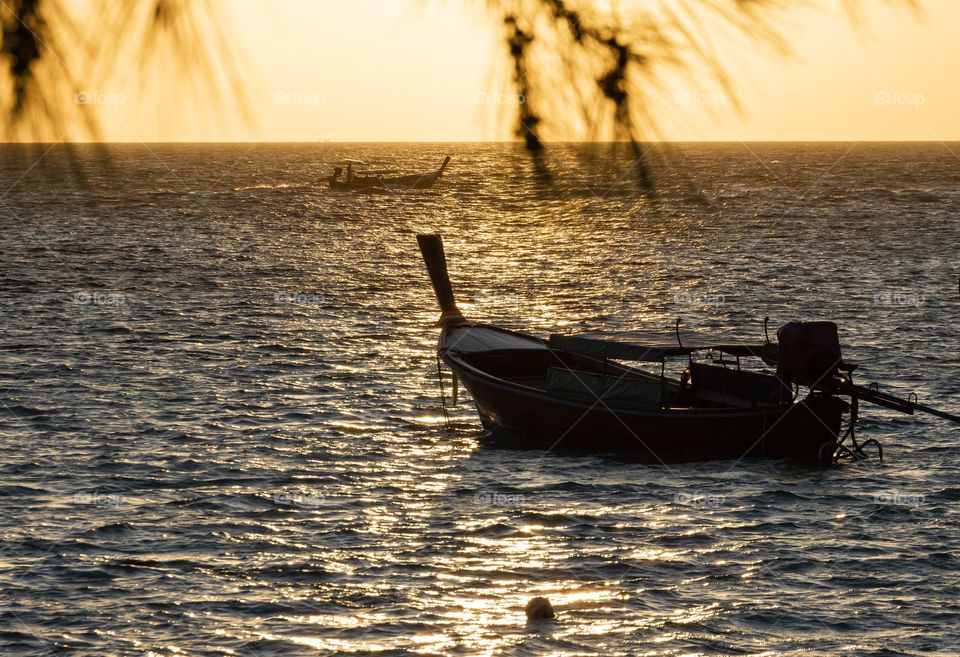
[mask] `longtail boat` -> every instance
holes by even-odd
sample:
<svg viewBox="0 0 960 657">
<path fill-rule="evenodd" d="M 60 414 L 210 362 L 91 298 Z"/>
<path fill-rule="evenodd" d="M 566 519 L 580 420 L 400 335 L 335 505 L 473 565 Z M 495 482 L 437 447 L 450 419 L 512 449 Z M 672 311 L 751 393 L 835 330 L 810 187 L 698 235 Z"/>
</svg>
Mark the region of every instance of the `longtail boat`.
<svg viewBox="0 0 960 657">
<path fill-rule="evenodd" d="M 331 189 L 362 191 L 376 188 L 385 189 L 426 189 L 432 187 L 442 175 L 451 160 L 450 156 L 446 156 L 440 167 L 436 170 L 426 172 L 394 176 L 398 171 L 385 169 L 379 170 L 366 170 L 354 171 L 354 165 L 368 166 L 364 162 L 357 160 L 345 160 L 346 172 L 345 178 L 340 177 L 344 174 L 343 167 L 336 167 L 332 175 L 326 179 Z"/>
<path fill-rule="evenodd" d="M 864 458 L 868 447 L 884 455 L 877 439 L 859 441 L 855 431 L 861 402 L 868 402 L 904 413 L 925 412 L 959 423 L 960 417 L 920 404 L 916 398 L 904 399 L 853 383 L 854 364 L 843 361 L 836 323 L 828 322 L 791 322 L 778 329 L 776 342 L 691 341 L 682 339 L 678 326 L 674 335 L 658 336 L 637 333 L 553 335 L 546 339 L 496 326 L 469 322 L 456 306 L 440 235 L 416 236 L 442 313 L 437 359 L 453 372 L 455 385 L 461 383 L 471 395 L 485 431 L 482 442 L 499 447 L 592 452 L 628 452 L 656 461 L 794 457 L 833 461 L 843 457 Z M 666 361 L 685 357 L 687 366 L 677 379 L 666 376 Z M 659 373 L 640 368 L 642 363 L 659 365 Z M 758 369 L 746 368 L 746 362 L 758 362 Z M 694 359 L 709 354 L 709 361 Z"/>
</svg>

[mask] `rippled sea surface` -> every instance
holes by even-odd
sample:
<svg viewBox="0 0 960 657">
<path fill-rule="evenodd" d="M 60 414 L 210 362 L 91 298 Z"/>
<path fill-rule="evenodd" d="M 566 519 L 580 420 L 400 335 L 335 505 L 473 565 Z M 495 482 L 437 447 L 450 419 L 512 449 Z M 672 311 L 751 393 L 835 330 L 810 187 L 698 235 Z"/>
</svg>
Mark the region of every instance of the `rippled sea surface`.
<svg viewBox="0 0 960 657">
<path fill-rule="evenodd" d="M 960 414 L 960 145 L 678 145 L 660 154 L 656 197 L 640 193 L 628 169 L 629 156 L 601 147 L 557 147 L 550 156 L 554 184 L 543 184 L 520 149 L 510 145 L 312 145 L 135 145 L 94 148 L 0 147 L 0 206 L 4 248 L 0 266 L 0 654 L 195 655 L 848 655 L 957 654 L 960 646 L 960 429 L 945 422 L 866 407 L 861 431 L 883 442 L 886 459 L 829 467 L 779 460 L 649 466 L 618 457 L 479 449 L 480 423 L 466 398 L 444 420 L 435 372 L 436 306 L 413 236 L 422 230 L 443 233 L 460 306 L 469 317 L 546 335 L 555 330 L 668 328 L 681 316 L 684 328 L 760 339 L 766 315 L 774 327 L 796 318 L 837 320 L 847 359 L 861 363 L 858 378 Z M 345 156 L 413 170 L 435 167 L 447 152 L 454 158 L 441 184 L 426 192 L 366 195 L 331 192 L 317 181 Z M 526 624 L 522 605 L 535 595 L 547 595 L 559 614 L 555 622 Z"/>
</svg>

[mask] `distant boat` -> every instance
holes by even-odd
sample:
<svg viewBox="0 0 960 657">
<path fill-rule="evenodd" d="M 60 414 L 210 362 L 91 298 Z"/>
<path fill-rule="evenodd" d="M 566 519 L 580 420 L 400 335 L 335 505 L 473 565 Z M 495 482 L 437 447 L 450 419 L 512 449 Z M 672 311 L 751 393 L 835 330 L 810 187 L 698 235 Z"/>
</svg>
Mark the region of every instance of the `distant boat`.
<svg viewBox="0 0 960 657">
<path fill-rule="evenodd" d="M 456 307 L 441 240 L 437 234 L 416 236 L 442 312 L 438 356 L 453 372 L 471 395 L 485 430 L 483 441 L 498 447 L 570 450 L 588 452 L 628 452 L 660 460 L 738 459 L 745 457 L 795 457 L 830 460 L 845 456 L 861 459 L 868 444 L 883 452 L 875 439 L 859 442 L 854 432 L 858 420 L 860 400 L 908 414 L 921 411 L 960 423 L 960 418 L 919 403 L 914 395 L 905 400 L 852 382 L 852 374 L 857 366 L 842 360 L 836 324 L 829 322 L 792 322 L 777 331 L 778 342 L 739 343 L 725 340 L 681 340 L 679 324 L 675 335 L 608 334 L 554 335 L 547 340 L 496 326 L 469 322 Z M 686 372 L 677 380 L 665 377 L 664 363 L 672 357 L 687 360 Z M 776 367 L 776 373 L 746 370 L 748 359 Z M 658 364 L 659 375 L 622 362 Z M 695 361 L 694 354 L 713 354 L 713 360 Z"/>
<path fill-rule="evenodd" d="M 331 189 L 360 191 L 373 188 L 396 189 L 426 189 L 432 187 L 442 175 L 450 161 L 450 156 L 446 156 L 438 170 L 426 172 L 402 175 L 396 176 L 397 170 L 370 170 L 354 171 L 354 166 L 368 166 L 364 162 L 357 160 L 346 160 L 346 176 L 342 179 L 343 167 L 336 167 L 333 174 L 326 179 Z"/>
</svg>

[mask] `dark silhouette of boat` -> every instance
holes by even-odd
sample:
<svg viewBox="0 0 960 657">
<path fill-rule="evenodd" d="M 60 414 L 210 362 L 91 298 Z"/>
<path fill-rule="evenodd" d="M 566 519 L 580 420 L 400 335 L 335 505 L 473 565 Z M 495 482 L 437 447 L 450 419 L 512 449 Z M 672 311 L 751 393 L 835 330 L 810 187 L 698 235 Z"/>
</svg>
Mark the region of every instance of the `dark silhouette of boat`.
<svg viewBox="0 0 960 657">
<path fill-rule="evenodd" d="M 864 446 L 873 445 L 883 454 L 876 439 L 858 443 L 854 433 L 860 399 L 908 413 L 919 410 L 960 422 L 960 418 L 852 383 L 852 373 L 856 366 L 842 361 L 836 327 L 832 322 L 790 323 L 778 330 L 779 345 L 768 340 L 755 344 L 681 341 L 679 333 L 667 339 L 634 334 L 551 336 L 549 340 L 491 325 L 469 322 L 456 307 L 440 236 L 418 235 L 419 244 L 442 312 L 438 357 L 470 393 L 486 431 L 482 440 L 493 446 L 597 452 L 631 452 L 646 458 L 663 461 L 758 457 L 791 457 L 831 459 L 841 456 L 864 457 Z M 666 359 L 685 356 L 689 365 L 678 381 L 664 376 Z M 776 373 L 749 371 L 740 365 L 749 358 L 777 368 Z M 659 363 L 659 375 L 620 361 Z M 692 355 L 704 352 L 719 355 L 719 360 L 695 363 Z"/>
<path fill-rule="evenodd" d="M 331 189 L 362 191 L 376 188 L 389 189 L 427 189 L 432 187 L 442 175 L 450 161 L 450 156 L 446 156 L 439 169 L 433 171 L 395 176 L 396 170 L 369 170 L 354 172 L 354 165 L 367 166 L 364 162 L 357 160 L 346 160 L 346 174 L 344 178 L 339 178 L 344 172 L 342 167 L 336 167 L 333 174 L 326 179 Z"/>
</svg>

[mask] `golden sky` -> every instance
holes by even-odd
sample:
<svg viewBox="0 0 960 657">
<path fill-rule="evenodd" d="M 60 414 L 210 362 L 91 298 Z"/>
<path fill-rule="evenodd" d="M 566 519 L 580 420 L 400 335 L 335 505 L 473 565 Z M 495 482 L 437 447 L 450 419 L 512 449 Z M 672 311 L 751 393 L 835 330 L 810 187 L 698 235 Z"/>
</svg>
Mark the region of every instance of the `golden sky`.
<svg viewBox="0 0 960 657">
<path fill-rule="evenodd" d="M 449 0 L 433 4 L 404 0 L 220 0 L 238 44 L 246 54 L 243 66 L 253 121 L 242 121 L 226 108 L 198 110 L 190 100 L 181 101 L 174 119 L 159 120 L 155 107 L 137 102 L 139 86 L 94 91 L 123 100 L 97 104 L 106 139 L 129 141 L 195 140 L 336 141 L 467 141 L 511 139 L 511 89 L 503 85 L 505 67 L 496 24 L 478 0 Z M 661 138 L 683 140 L 960 140 L 960 0 L 922 0 L 921 15 L 874 0 L 864 0 L 865 25 L 857 29 L 834 1 L 831 9 L 788 14 L 794 58 L 781 59 L 762 46 L 745 45 L 728 54 L 743 112 L 738 115 L 729 98 L 718 89 L 691 87 L 678 82 L 665 89 L 656 109 Z"/>
</svg>

